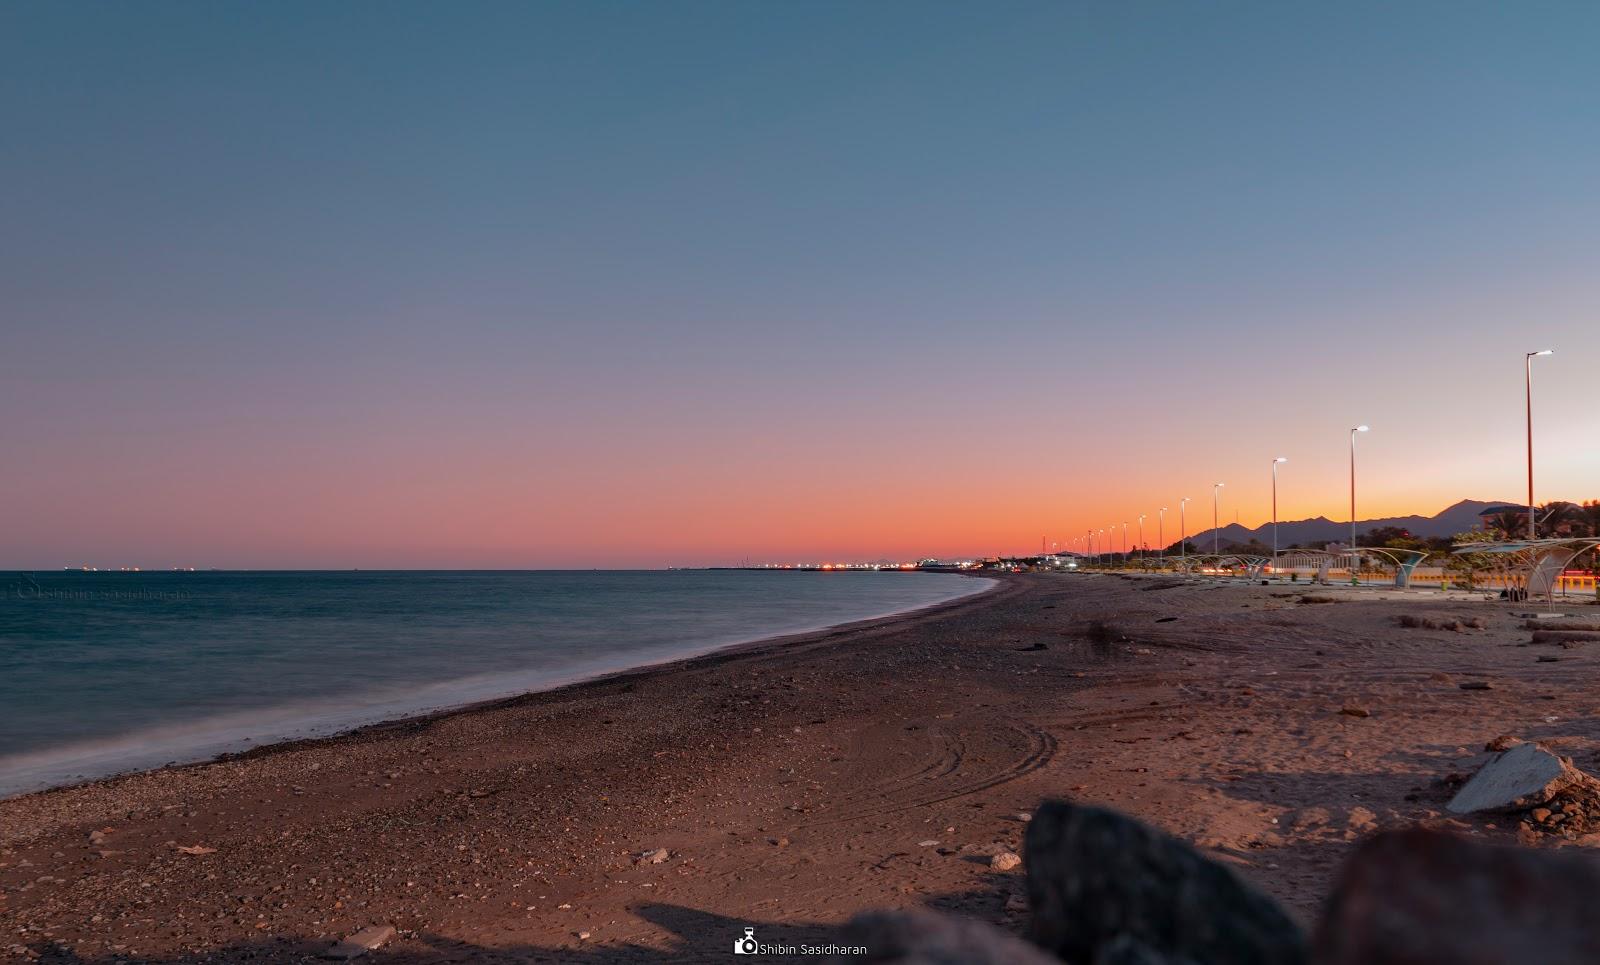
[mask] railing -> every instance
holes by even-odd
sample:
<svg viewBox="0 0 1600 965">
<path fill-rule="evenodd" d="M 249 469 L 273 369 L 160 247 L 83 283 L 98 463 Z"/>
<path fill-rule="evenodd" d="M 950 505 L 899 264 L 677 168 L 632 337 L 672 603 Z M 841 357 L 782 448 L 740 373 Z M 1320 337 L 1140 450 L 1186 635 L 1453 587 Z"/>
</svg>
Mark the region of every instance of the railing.
<svg viewBox="0 0 1600 965">
<path fill-rule="evenodd" d="M 1467 588 L 1465 574 L 1448 572 L 1436 567 L 1419 567 L 1411 575 L 1410 584 L 1436 587 L 1447 584 L 1459 589 Z M 1479 589 L 1502 589 L 1510 587 L 1520 588 L 1526 584 L 1526 575 L 1478 569 L 1472 576 L 1472 587 Z M 1565 574 L 1557 578 L 1555 589 L 1559 591 L 1595 591 L 1600 580 L 1600 575 L 1578 572 Z M 1316 570 L 1304 567 L 1281 567 L 1267 571 L 1272 575 L 1283 576 L 1293 573 L 1303 581 L 1316 577 Z M 1350 574 L 1348 567 L 1331 567 L 1327 574 L 1330 582 L 1343 582 L 1349 580 Z M 1362 577 L 1379 577 L 1378 571 L 1362 568 Z"/>
</svg>

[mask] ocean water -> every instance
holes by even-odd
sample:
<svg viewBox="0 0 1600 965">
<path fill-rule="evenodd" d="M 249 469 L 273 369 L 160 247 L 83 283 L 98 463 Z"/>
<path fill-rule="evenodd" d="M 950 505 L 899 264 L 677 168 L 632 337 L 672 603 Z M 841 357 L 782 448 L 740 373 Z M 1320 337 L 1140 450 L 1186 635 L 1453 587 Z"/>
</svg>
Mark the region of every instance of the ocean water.
<svg viewBox="0 0 1600 965">
<path fill-rule="evenodd" d="M 991 581 L 917 572 L 683 571 L 44 573 L 0 573 L 0 795 L 174 761 L 190 761 L 283 739 L 331 733 L 358 725 L 561 684 L 770 636 L 805 631 L 926 606 L 986 589 Z"/>
</svg>

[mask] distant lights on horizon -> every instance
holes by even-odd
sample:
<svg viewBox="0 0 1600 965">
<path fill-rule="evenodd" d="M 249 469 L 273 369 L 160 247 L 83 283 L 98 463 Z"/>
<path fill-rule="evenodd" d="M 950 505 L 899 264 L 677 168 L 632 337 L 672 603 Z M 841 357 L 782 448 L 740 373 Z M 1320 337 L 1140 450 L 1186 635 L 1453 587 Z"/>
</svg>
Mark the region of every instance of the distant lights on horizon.
<svg viewBox="0 0 1600 965">
<path fill-rule="evenodd" d="M 75 567 L 70 565 L 63 567 L 63 571 L 70 572 L 75 570 L 81 572 L 144 572 L 141 566 L 124 566 L 118 567 L 114 570 L 109 567 L 103 569 L 97 566 L 84 564 Z M 170 572 L 195 572 L 196 568 L 192 566 L 175 566 L 170 568 Z"/>
<path fill-rule="evenodd" d="M 779 563 L 770 562 L 754 564 L 733 568 L 746 569 L 789 570 L 815 570 L 824 571 L 847 570 L 869 571 L 898 570 L 914 570 L 928 561 L 919 562 L 876 563 L 791 562 Z"/>
</svg>

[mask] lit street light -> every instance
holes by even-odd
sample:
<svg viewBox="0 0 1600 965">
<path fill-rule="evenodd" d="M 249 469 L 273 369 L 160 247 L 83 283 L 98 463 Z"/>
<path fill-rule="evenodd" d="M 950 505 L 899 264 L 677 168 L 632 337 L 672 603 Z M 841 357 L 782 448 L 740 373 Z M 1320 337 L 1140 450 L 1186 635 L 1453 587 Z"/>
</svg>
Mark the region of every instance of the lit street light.
<svg viewBox="0 0 1600 965">
<path fill-rule="evenodd" d="M 1357 543 L 1356 534 L 1357 519 L 1356 510 L 1356 434 L 1370 431 L 1368 426 L 1364 424 L 1353 428 L 1350 432 L 1350 488 L 1351 510 L 1351 539 L 1350 544 L 1352 560 L 1351 565 L 1353 583 L 1358 582 L 1358 559 L 1355 552 Z"/>
<path fill-rule="evenodd" d="M 1529 531 L 1529 540 L 1537 539 L 1536 528 L 1536 513 L 1534 497 L 1532 405 L 1531 386 L 1531 363 L 1533 358 L 1552 355 L 1554 350 L 1545 350 L 1525 354 L 1525 371 L 1527 438 Z"/>
<path fill-rule="evenodd" d="M 1213 531 L 1214 539 L 1214 555 L 1219 555 L 1220 539 L 1220 533 L 1218 517 L 1218 496 L 1220 489 L 1226 484 L 1219 482 L 1214 484 L 1214 527 Z"/>
<path fill-rule="evenodd" d="M 1158 563 L 1164 564 L 1164 514 L 1167 508 L 1163 507 L 1159 510 L 1158 517 Z"/>
<path fill-rule="evenodd" d="M 1138 516 L 1138 547 L 1140 550 L 1141 565 L 1143 565 L 1145 558 L 1144 538 L 1143 529 L 1143 522 L 1147 514 L 1142 514 Z"/>
<path fill-rule="evenodd" d="M 1277 491 L 1278 465 L 1288 461 L 1287 457 L 1278 457 L 1273 460 L 1272 467 L 1272 508 L 1273 530 L 1273 565 L 1275 569 L 1279 543 L 1278 538 Z"/>
<path fill-rule="evenodd" d="M 1180 552 L 1181 566 L 1186 570 L 1186 518 L 1185 507 L 1187 502 L 1192 500 L 1190 497 L 1183 497 L 1180 503 Z"/>
</svg>

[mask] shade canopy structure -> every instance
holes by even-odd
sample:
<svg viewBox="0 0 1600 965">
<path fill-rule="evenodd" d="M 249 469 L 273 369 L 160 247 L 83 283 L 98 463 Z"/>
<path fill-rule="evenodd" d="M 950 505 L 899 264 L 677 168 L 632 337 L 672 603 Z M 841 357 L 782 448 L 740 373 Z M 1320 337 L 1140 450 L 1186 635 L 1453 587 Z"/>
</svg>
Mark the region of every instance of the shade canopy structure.
<svg viewBox="0 0 1600 965">
<path fill-rule="evenodd" d="M 1401 588 L 1409 586 L 1411 577 L 1417 566 L 1429 556 L 1428 551 L 1387 547 L 1360 547 L 1353 551 L 1361 557 L 1394 567 L 1395 572 L 1394 585 Z"/>
<path fill-rule="evenodd" d="M 1220 554 L 1191 554 L 1185 560 L 1179 561 L 1168 560 L 1169 565 L 1175 565 L 1184 572 L 1191 573 L 1198 571 L 1215 570 L 1243 571 L 1252 576 L 1257 575 L 1266 564 L 1270 561 L 1268 557 L 1250 554 L 1224 553 Z"/>
<path fill-rule="evenodd" d="M 1555 585 L 1573 559 L 1600 546 L 1600 538 L 1590 537 L 1538 539 L 1456 544 L 1452 549 L 1453 555 L 1483 554 L 1503 560 L 1503 567 L 1515 578 L 1520 579 L 1529 597 L 1542 596 L 1553 602 Z"/>
<path fill-rule="evenodd" d="M 1332 550 L 1292 549 L 1280 551 L 1273 563 L 1274 569 L 1316 569 L 1316 582 L 1327 582 L 1329 570 L 1341 566 L 1355 574 L 1364 560 L 1394 570 L 1394 586 L 1401 588 L 1408 587 L 1414 571 L 1428 556 L 1428 551 L 1388 547 L 1359 547 L 1354 549 L 1346 548 Z"/>
</svg>

